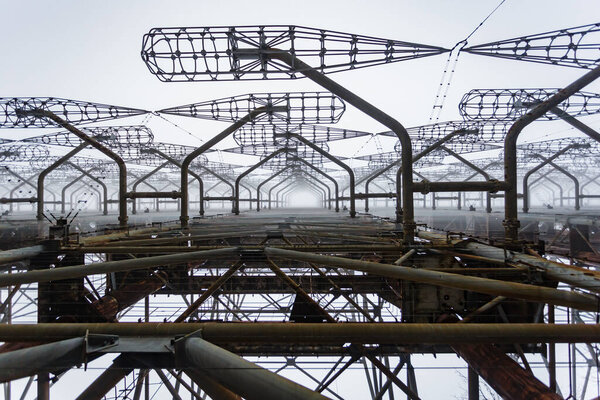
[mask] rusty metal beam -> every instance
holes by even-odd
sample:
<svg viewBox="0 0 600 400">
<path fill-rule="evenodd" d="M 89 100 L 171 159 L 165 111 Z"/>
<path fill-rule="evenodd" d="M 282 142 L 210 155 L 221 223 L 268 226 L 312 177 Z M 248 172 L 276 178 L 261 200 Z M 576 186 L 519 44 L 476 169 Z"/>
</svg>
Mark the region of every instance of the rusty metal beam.
<svg viewBox="0 0 600 400">
<path fill-rule="evenodd" d="M 184 369 L 184 373 L 190 377 L 198 386 L 201 389 L 213 400 L 243 400 L 240 396 L 226 388 L 205 374 L 193 369 Z"/>
<path fill-rule="evenodd" d="M 0 354 L 0 382 L 6 382 L 44 372 L 50 372 L 70 368 L 77 364 L 84 362 L 85 350 L 85 344 L 83 336 L 47 344 L 40 345 L 24 349 L 16 350 Z"/>
<path fill-rule="evenodd" d="M 114 360 L 112 365 L 105 370 L 100 376 L 77 397 L 76 400 L 100 400 L 117 384 L 126 376 L 133 371 L 133 368 L 124 366 L 122 365 L 123 361 L 123 356 L 119 356 Z"/>
<path fill-rule="evenodd" d="M 39 341 L 43 337 L 58 340 L 84 336 L 88 330 L 90 334 L 107 334 L 123 336 L 148 337 L 171 337 L 188 334 L 201 330 L 204 339 L 216 344 L 231 344 L 236 342 L 250 344 L 268 343 L 303 344 L 343 344 L 347 343 L 412 344 L 496 343 L 587 343 L 600 342 L 600 324 L 569 324 L 515 323 L 451 324 L 433 323 L 429 324 L 407 323 L 329 323 L 325 324 L 303 323 L 240 322 L 226 323 L 212 322 L 194 323 L 74 323 L 4 324 L 0 325 L 0 341 L 11 342 Z"/>
<path fill-rule="evenodd" d="M 553 392 L 535 377 L 531 372 L 524 369 L 517 363 L 496 347 L 483 344 L 461 344 L 452 346 L 459 356 L 465 359 L 471 368 L 473 368 L 502 398 L 509 399 L 525 399 L 558 400 L 563 398 Z"/>
<path fill-rule="evenodd" d="M 502 296 L 539 302 L 566 306 L 589 311 L 597 311 L 598 304 L 597 299 L 591 296 L 544 287 L 500 280 L 461 275 L 450 273 L 398 266 L 391 264 L 384 264 L 330 256 L 266 247 L 264 252 L 269 256 L 297 260 L 332 266 L 357 270 L 373 274 L 404 280 L 484 293 L 496 296 Z"/>
<path fill-rule="evenodd" d="M 237 248 L 226 248 L 222 249 L 202 251 L 169 255 L 114 261 L 104 262 L 85 265 L 70 266 L 58 268 L 31 271 L 22 273 L 4 274 L 0 274 L 0 287 L 18 284 L 42 282 L 80 277 L 94 274 L 127 271 L 188 262 L 215 257 L 228 256 L 235 256 L 239 253 Z"/>
<path fill-rule="evenodd" d="M 600 272 L 590 269 L 569 265 L 547 260 L 531 251 L 532 254 L 526 254 L 515 252 L 473 241 L 471 239 L 465 240 L 461 238 L 449 240 L 446 235 L 431 232 L 419 231 L 418 236 L 436 243 L 455 245 L 462 250 L 473 254 L 502 262 L 519 263 L 530 267 L 542 269 L 550 279 L 569 284 L 574 286 L 592 291 L 596 293 L 600 293 Z"/>
<path fill-rule="evenodd" d="M 263 107 L 255 109 L 245 116 L 241 118 L 236 122 L 223 131 L 212 138 L 189 154 L 184 160 L 181 165 L 181 183 L 180 187 L 181 193 L 181 210 L 180 221 L 182 227 L 187 228 L 189 219 L 188 208 L 189 204 L 188 181 L 188 172 L 192 161 L 205 152 L 240 128 L 244 125 L 263 113 L 282 112 L 288 111 L 286 107 Z"/>
<path fill-rule="evenodd" d="M 243 263 L 241 262 L 237 262 L 232 266 L 222 275 L 214 282 L 191 304 L 188 307 L 180 316 L 176 318 L 174 322 L 183 322 L 194 312 L 211 296 L 232 276 L 242 267 Z"/>
<path fill-rule="evenodd" d="M 205 340 L 195 337 L 189 337 L 176 345 L 176 357 L 181 357 L 185 364 L 207 375 L 221 385 L 248 400 L 273 400 L 288 399 L 292 400 L 319 399 L 328 399 L 324 395 L 309 389 L 246 360 Z"/>
</svg>

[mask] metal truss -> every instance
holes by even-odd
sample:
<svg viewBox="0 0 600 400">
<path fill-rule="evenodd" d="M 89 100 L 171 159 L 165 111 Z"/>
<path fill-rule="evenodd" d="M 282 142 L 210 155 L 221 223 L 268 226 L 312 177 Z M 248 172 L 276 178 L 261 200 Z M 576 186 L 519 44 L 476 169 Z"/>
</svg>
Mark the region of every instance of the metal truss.
<svg viewBox="0 0 600 400">
<path fill-rule="evenodd" d="M 316 165 L 322 166 L 328 160 L 318 153 L 308 147 L 293 141 L 279 139 L 277 144 L 268 144 L 268 143 L 253 145 L 248 145 L 221 150 L 225 152 L 252 155 L 258 156 L 262 158 L 280 149 L 285 148 L 289 149 L 291 152 L 285 153 L 284 157 L 280 157 L 269 164 L 278 167 L 282 165 L 286 165 L 292 157 L 299 157 L 308 161 Z M 329 151 L 329 146 L 325 143 L 319 143 L 319 147 L 326 151 Z"/>
<path fill-rule="evenodd" d="M 349 398 L 356 394 L 342 379 L 362 380 L 367 398 L 419 398 L 419 369 L 413 363 L 418 354 L 456 354 L 459 367 L 468 367 L 469 398 L 475 398 L 480 376 L 505 398 L 557 398 L 557 393 L 589 394 L 589 377 L 598 367 L 598 294 L 600 290 L 597 215 L 541 212 L 540 208 L 577 208 L 595 201 L 600 185 L 598 143 L 582 137 L 516 144 L 517 131 L 539 117 L 564 120 L 592 139 L 600 135 L 572 117 L 600 112 L 600 95 L 567 89 L 575 94 L 561 104 L 559 89 L 474 90 L 465 95 L 460 109 L 465 121 L 450 121 L 404 129 L 401 124 L 322 74 L 444 53 L 442 48 L 301 27 L 264 27 L 226 28 L 156 28 L 144 37 L 142 56 L 149 69 L 163 81 L 231 80 L 308 77 L 331 92 L 251 94 L 163 109 L 159 113 L 230 122 L 230 126 L 198 147 L 155 142 L 152 132 L 144 126 L 77 128 L 72 125 L 146 113 L 140 110 L 53 99 L 6 99 L 4 125 L 15 127 L 51 127 L 48 110 L 68 131 L 0 145 L 0 160 L 16 167 L 0 169 L 2 204 L 27 206 L 38 178 L 38 214 L 45 195 L 49 211 L 85 211 L 75 221 L 51 223 L 47 241 L 32 243 L 46 223 L 8 219 L 0 231 L 0 266 L 11 273 L 0 274 L 0 323 L 0 379 L 6 391 L 23 387 L 23 399 L 36 381 L 40 400 L 67 371 L 105 354 L 116 358 L 80 395 L 78 399 L 171 398 Z M 490 44 L 494 52 L 512 51 L 524 60 L 591 67 L 596 50 L 587 45 L 598 29 L 597 25 L 523 38 L 523 43 Z M 310 124 L 338 122 L 348 102 L 392 130 L 379 134 L 400 139 L 392 151 L 346 159 L 331 156 L 329 142 L 374 134 Z M 90 136 L 108 147 L 104 153 L 120 164 L 78 156 L 59 166 L 61 158 L 48 153 L 49 144 L 82 149 Z M 259 161 L 249 167 L 207 160 L 216 143 L 232 135 L 239 147 L 218 151 L 256 156 Z M 286 209 L 298 194 L 312 196 L 325 210 L 298 211 Z M 516 183 L 523 183 L 523 214 L 506 211 L 506 225 L 492 207 L 517 204 Z M 568 388 L 557 380 L 557 358 L 569 366 L 574 377 L 584 370 L 585 385 L 573 379 Z M 356 213 L 355 202 L 364 201 L 366 213 L 369 199 L 381 206 L 382 217 Z M 103 215 L 113 204 L 119 203 L 120 230 Z M 127 223 L 127 206 L 146 210 Z M 553 51 L 561 52 L 568 35 L 570 49 L 556 60 Z M 188 202 L 200 205 L 195 216 L 188 215 Z M 20 387 L 10 381 L 35 374 Z M 416 229 L 413 202 L 421 205 Z M 44 188 L 43 177 L 60 167 Z M 487 51 L 484 45 L 467 48 L 469 52 Z M 536 52 L 545 52 L 547 58 L 534 60 Z M 569 353 L 556 353 L 556 346 L 566 347 Z M 549 40 L 546 50 L 534 46 Z M 369 183 L 381 192 L 369 194 Z M 52 338 L 54 343 L 40 343 L 40 338 Z M 576 85 L 592 82 L 592 74 Z M 537 212 L 528 213 L 530 200 Z M 188 173 L 196 180 L 188 186 Z"/>
<path fill-rule="evenodd" d="M 145 110 L 74 100 L 49 97 L 16 97 L 14 98 L 0 98 L 0 128 L 55 128 L 57 124 L 45 118 L 38 118 L 32 115 L 24 115 L 24 111 L 39 110 L 44 110 L 49 111 L 59 116 L 67 122 L 75 124 L 82 124 L 91 123 L 145 114 L 149 112 Z"/>
<path fill-rule="evenodd" d="M 306 124 L 283 126 L 278 124 L 276 125 L 257 125 L 245 126 L 236 131 L 233 136 L 236 141 L 240 146 L 257 145 L 272 143 L 276 141 L 276 135 L 288 132 L 298 133 L 310 141 L 317 143 L 334 141 L 371 135 L 371 133 L 338 128 Z"/>
<path fill-rule="evenodd" d="M 490 120 L 505 121 L 513 121 L 527 113 L 530 108 L 556 94 L 561 89 L 473 89 L 464 95 L 459 104 L 459 111 L 465 120 L 486 121 Z M 557 107 L 573 116 L 582 116 L 600 113 L 600 94 L 579 91 L 561 103 Z M 549 112 L 539 117 L 545 120 L 552 120 L 560 118 Z"/>
<path fill-rule="evenodd" d="M 389 270 L 411 273 L 401 281 L 371 273 L 357 275 L 353 269 L 389 265 L 397 256 L 393 237 L 383 233 L 394 229 L 394 224 L 382 224 L 376 220 L 348 226 L 333 219 L 313 216 L 313 220 L 296 218 L 280 225 L 277 232 L 266 229 L 273 221 L 206 221 L 192 228 L 189 235 L 177 235 L 178 229 L 162 231 L 155 229 L 151 239 L 145 232 L 128 238 L 126 249 L 110 236 L 63 245 L 59 253 L 74 254 L 72 250 L 93 258 L 94 263 L 83 266 L 90 274 L 84 282 L 88 294 L 85 302 L 104 315 L 116 315 L 123 328 L 118 335 L 100 336 L 102 340 L 116 340 L 111 347 L 94 347 L 94 331 L 90 331 L 90 344 L 84 352 L 91 356 L 110 353 L 118 356 L 106 373 L 121 371 L 111 383 L 101 378 L 91 384 L 79 397 L 97 393 L 118 399 L 144 391 L 144 378 L 149 377 L 150 393 L 183 396 L 190 391 L 195 399 L 211 389 L 205 383 L 179 374 L 187 367 L 166 362 L 172 351 L 180 357 L 183 348 L 177 346 L 171 350 L 158 346 L 150 359 L 137 352 L 138 345 L 131 346 L 127 330 L 134 327 L 139 343 L 145 342 L 143 330 L 182 325 L 190 332 L 202 327 L 203 339 L 219 347 L 217 360 L 232 352 L 243 355 L 250 368 L 260 367 L 284 376 L 288 370 L 307 388 L 333 398 L 346 398 L 350 394 L 343 388 L 332 384 L 344 374 L 357 374 L 363 368 L 372 399 L 389 392 L 403 393 L 418 399 L 417 372 L 407 354 L 433 351 L 438 354 L 457 350 L 500 392 L 512 390 L 486 374 L 488 370 L 496 370 L 499 362 L 511 364 L 507 355 L 483 367 L 484 358 L 478 359 L 468 352 L 469 348 L 489 349 L 485 344 L 473 344 L 474 336 L 464 333 L 454 336 L 452 348 L 442 344 L 424 345 L 438 342 L 456 327 L 461 332 L 470 332 L 470 323 L 478 330 L 493 328 L 497 333 L 484 339 L 505 343 L 502 351 L 517 354 L 524 367 L 536 359 L 536 347 L 522 345 L 517 348 L 505 341 L 507 335 L 528 342 L 530 329 L 513 329 L 515 320 L 539 321 L 541 307 L 533 307 L 523 315 L 523 303 L 516 300 L 498 299 L 492 295 L 467 299 L 461 289 L 448 289 L 447 279 L 440 289 L 421 284 L 419 276 L 433 267 L 431 278 L 455 270 L 452 274 L 458 286 L 477 280 L 478 291 L 491 290 L 491 279 L 471 278 L 463 269 L 477 268 L 479 274 L 496 274 L 503 270 L 504 250 L 486 247 L 487 257 L 498 258 L 498 266 L 468 256 L 474 250 L 472 239 L 459 240 L 449 248 L 444 235 L 422 235 L 440 252 L 459 257 L 462 261 L 432 266 L 432 254 L 424 246 L 410 263 L 411 267 L 395 265 Z M 228 244 L 214 241 L 219 237 L 229 240 L 238 239 L 244 248 L 263 248 L 268 258 L 256 258 L 256 252 L 241 253 L 244 261 L 178 252 L 179 243 L 222 248 L 226 253 Z M 118 272 L 114 274 L 95 274 L 93 269 L 122 252 L 130 254 L 163 253 L 170 250 L 171 266 L 160 266 L 166 258 L 154 256 L 123 260 L 114 265 L 127 265 L 142 261 L 159 269 Z M 19 308 L 21 301 L 16 295 L 12 306 L 11 323 L 18 324 L 35 318 L 40 303 L 43 319 L 51 316 L 44 299 Z M 413 334 L 384 332 L 358 335 L 349 330 L 342 335 L 324 332 L 339 329 L 366 322 L 372 327 L 385 321 L 396 329 L 418 329 Z M 436 319 L 448 313 L 458 313 L 466 322 L 462 324 L 443 324 L 444 328 L 434 332 L 419 331 L 419 318 Z M 430 293 L 440 302 L 441 309 L 421 308 L 411 291 Z M 55 304 L 73 308 L 78 302 L 65 302 L 71 291 L 62 291 L 57 287 L 44 295 L 58 296 Z M 539 278 L 513 268 L 514 275 L 504 277 L 504 282 L 532 281 Z M 214 378 L 228 389 L 252 397 L 250 393 L 235 385 L 232 377 Z M 288 342 L 295 331 L 308 327 L 312 333 L 291 346 Z M 100 327 L 106 334 L 115 324 L 78 323 L 74 325 L 88 330 Z M 287 334 L 252 332 L 256 328 L 262 329 L 267 321 L 272 329 L 290 329 Z M 61 324 L 42 324 L 36 327 L 51 329 L 53 338 L 61 339 Z M 13 347 L 15 342 L 25 343 L 39 336 L 25 332 L 9 341 Z M 0 277 L 5 293 L 15 292 L 15 284 L 26 288 L 29 283 L 14 281 L 11 287 Z M 283 380 L 271 375 L 271 390 L 283 390 Z M 240 326 L 244 324 L 238 339 L 232 331 L 215 329 Z M 80 311 L 72 316 L 84 322 L 89 314 Z M 585 297 L 572 296 L 584 308 L 588 307 Z M 174 258 L 194 260 L 192 264 L 175 264 Z M 592 327 L 582 324 L 569 327 L 582 332 Z M 149 339 L 172 343 L 172 338 L 159 336 Z M 39 361 L 30 363 L 32 368 L 45 369 Z M 334 252 L 336 256 L 313 255 L 315 250 L 319 253 Z M 513 365 L 512 379 L 522 379 Z M 484 312 L 479 310 L 490 301 L 496 302 Z M 163 321 L 181 321 L 184 314 L 186 324 L 167 323 Z M 142 319 L 160 324 L 130 323 Z M 0 335 L 5 341 L 9 338 L 0 325 Z M 409 372 L 406 379 L 397 375 L 403 369 Z M 52 348 L 55 355 L 57 347 L 67 343 L 57 342 Z M 45 349 L 36 346 L 29 350 L 37 353 Z M 584 357 L 586 350 L 585 344 L 577 357 Z M 185 358 L 186 365 L 192 365 L 194 358 Z M 68 363 L 79 363 L 80 358 L 71 358 Z M 548 358 L 549 369 L 557 361 Z M 571 301 L 557 296 L 555 302 Z M 316 325 L 314 319 L 330 321 Z M 55 274 L 61 267 L 43 273 Z M 528 381 L 527 391 L 536 386 Z M 547 295 L 559 295 L 550 288 Z M 142 302 L 137 299 L 155 293 Z M 551 261 L 537 265 L 550 267 Z M 531 285 L 536 294 L 541 287 Z M 335 270 L 325 268 L 344 264 Z M 140 372 L 130 378 L 133 369 Z M 578 393 L 587 389 L 578 385 Z M 282 324 L 275 321 L 295 321 Z"/>
<path fill-rule="evenodd" d="M 131 126 L 108 126 L 85 128 L 81 129 L 87 135 L 112 147 L 131 147 L 129 146 L 142 147 L 147 146 L 153 142 L 154 136 L 152 132 L 148 127 L 141 125 L 133 125 Z M 83 143 L 81 139 L 67 131 L 62 131 L 54 134 L 50 134 L 33 137 L 21 140 L 24 142 L 29 142 L 67 147 L 76 147 Z"/>
<path fill-rule="evenodd" d="M 301 78 L 306 67 L 298 65 L 287 65 L 267 57 L 257 57 L 257 51 L 268 48 L 270 53 L 290 53 L 303 59 L 319 72 L 329 73 L 425 57 L 439 54 L 449 51 L 439 47 L 299 26 L 275 26 L 266 26 L 153 28 L 144 36 L 141 55 L 149 70 L 163 82 L 176 82 L 218 80 L 278 79 Z"/>
<path fill-rule="evenodd" d="M 265 109 L 264 113 L 254 117 L 250 122 L 254 124 L 336 123 L 341 117 L 345 110 L 345 104 L 340 98 L 327 92 L 296 92 L 294 93 L 256 93 L 219 99 L 159 110 L 159 113 L 230 122 L 236 122 L 256 109 Z"/>
<path fill-rule="evenodd" d="M 600 42 L 600 22 L 576 27 L 563 29 L 537 34 L 524 36 L 472 46 L 462 50 L 474 54 L 538 63 L 590 69 L 597 65 L 600 60 L 598 49 Z"/>
<path fill-rule="evenodd" d="M 26 160 L 29 161 L 38 161 L 47 159 L 49 155 L 49 151 L 45 146 L 25 144 L 11 144 L 0 145 L 0 162 L 10 162 Z"/>
</svg>

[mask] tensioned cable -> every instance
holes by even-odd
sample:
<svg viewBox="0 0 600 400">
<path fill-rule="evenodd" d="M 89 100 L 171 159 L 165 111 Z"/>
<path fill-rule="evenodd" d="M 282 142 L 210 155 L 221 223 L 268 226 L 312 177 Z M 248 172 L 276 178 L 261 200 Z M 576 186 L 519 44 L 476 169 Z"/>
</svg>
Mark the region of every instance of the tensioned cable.
<svg viewBox="0 0 600 400">
<path fill-rule="evenodd" d="M 507 0 L 502 0 L 477 26 L 466 38 L 456 43 L 449 53 L 435 99 L 429 119 L 429 121 L 437 122 L 439 120 L 452 80 L 461 51 L 467 45 L 468 41 L 499 8 Z M 454 54 L 454 59 L 451 68 L 449 68 L 451 62 Z"/>
<path fill-rule="evenodd" d="M 193 133 L 177 124 L 164 117 L 164 116 L 159 113 L 156 112 L 152 114 L 155 115 L 159 117 L 170 124 L 179 129 L 198 140 L 204 144 L 204 140 L 193 134 Z"/>
</svg>

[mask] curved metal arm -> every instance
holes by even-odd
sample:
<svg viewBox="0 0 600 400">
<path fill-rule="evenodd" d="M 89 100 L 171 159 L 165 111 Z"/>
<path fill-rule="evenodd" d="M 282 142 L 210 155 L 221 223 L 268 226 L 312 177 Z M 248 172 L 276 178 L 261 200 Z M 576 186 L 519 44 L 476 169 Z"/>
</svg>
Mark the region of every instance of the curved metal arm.
<svg viewBox="0 0 600 400">
<path fill-rule="evenodd" d="M 324 182 L 318 178 L 311 174 L 305 171 L 302 171 L 302 173 L 311 178 L 320 184 L 327 189 L 327 197 L 325 193 L 323 193 L 323 194 L 325 198 L 324 200 L 327 205 L 328 205 L 327 209 L 331 209 L 331 205 L 332 201 L 333 201 L 330 187 Z"/>
<path fill-rule="evenodd" d="M 579 181 L 575 176 L 565 169 L 558 165 L 550 161 L 549 165 L 569 178 L 573 181 L 574 185 L 574 194 L 575 210 L 579 210 L 580 208 L 580 188 Z M 542 158 L 543 160 L 543 157 L 539 157 Z"/>
<path fill-rule="evenodd" d="M 539 104 L 530 111 L 518 119 L 510 128 L 505 139 L 504 146 L 505 194 L 505 218 L 504 222 L 505 230 L 505 240 L 514 242 L 518 241 L 518 232 L 520 224 L 518 218 L 517 168 L 517 141 L 519 136 L 523 129 L 547 112 L 551 110 L 569 97 L 600 77 L 600 65 L 593 69 L 545 101 Z"/>
<path fill-rule="evenodd" d="M 32 180 L 35 176 L 35 174 L 29 178 L 27 179 L 24 178 L 15 172 L 11 170 L 8 166 L 4 166 L 5 170 L 10 174 L 21 180 L 22 182 L 10 190 L 9 196 L 12 200 L 15 191 L 26 184 L 27 184 L 37 191 L 37 187 L 29 180 Z M 11 201 L 9 204 L 9 211 L 12 212 L 13 210 L 13 204 Z"/>
<path fill-rule="evenodd" d="M 189 197 L 187 185 L 188 185 L 188 173 L 190 165 L 193 160 L 240 128 L 247 123 L 251 121 L 259 115 L 265 113 L 269 113 L 282 111 L 286 111 L 287 107 L 262 107 L 254 110 L 239 120 L 198 148 L 188 155 L 181 164 L 181 206 L 180 221 L 183 228 L 187 227 L 189 219 L 188 209 Z"/>
<path fill-rule="evenodd" d="M 412 163 L 416 162 L 436 149 L 444 143 L 450 140 L 456 136 L 468 134 L 476 131 L 464 129 L 460 129 L 452 132 L 445 136 L 428 147 L 412 158 Z M 365 194 L 369 194 L 369 185 L 374 179 L 388 171 L 395 166 L 401 164 L 401 159 L 399 159 L 364 178 L 362 180 L 366 179 L 365 188 Z M 396 191 L 397 197 L 397 214 L 402 210 L 401 194 L 397 187 Z M 401 181 L 402 177 L 402 166 L 397 172 L 397 181 Z M 365 211 L 368 212 L 368 196 L 365 200 Z"/>
<path fill-rule="evenodd" d="M 192 171 L 189 171 L 189 174 L 193 176 L 197 180 L 199 184 L 199 191 L 200 195 L 199 200 L 199 211 L 200 215 L 204 215 L 204 204 L 203 200 L 204 190 L 204 184 L 202 179 L 199 175 Z M 153 153 L 165 159 L 174 165 L 180 168 L 182 164 L 179 161 L 157 149 L 152 148 L 147 151 Z M 179 191 L 182 191 L 181 187 Z"/>
<path fill-rule="evenodd" d="M 393 118 L 337 83 L 300 60 L 288 52 L 277 51 L 273 53 L 264 52 L 272 57 L 298 69 L 298 71 L 314 82 L 320 85 L 393 131 L 397 135 L 401 145 L 402 168 L 404 172 L 402 181 L 395 184 L 402 185 L 403 204 L 404 208 L 402 215 L 403 228 L 404 236 L 403 240 L 405 244 L 412 244 L 414 240 L 415 229 L 412 180 L 413 179 L 412 168 L 412 149 L 411 138 L 403 125 Z M 351 187 L 351 198 L 353 198 L 354 187 Z M 355 183 L 351 181 L 351 186 Z"/>
<path fill-rule="evenodd" d="M 596 185 L 600 185 L 598 182 L 595 181 L 599 178 L 600 178 L 600 174 L 592 178 L 587 178 L 589 179 L 588 182 L 583 183 L 580 187 L 580 194 L 583 194 L 583 189 L 587 186 L 592 183 L 595 183 Z M 11 196 L 12 198 L 12 195 Z"/>
<path fill-rule="evenodd" d="M 559 205 L 562 209 L 563 205 L 563 201 L 564 197 L 563 190 L 562 186 L 553 180 L 547 177 L 554 171 L 549 171 L 532 181 L 529 185 L 529 193 L 536 187 L 540 185 L 543 180 L 558 188 L 559 192 Z M 555 203 L 555 193 L 556 192 L 552 191 L 553 195 L 553 206 Z"/>
<path fill-rule="evenodd" d="M 542 185 L 542 181 L 546 181 L 550 184 L 558 188 L 560 198 L 559 199 L 559 206 L 563 208 L 563 198 L 564 198 L 562 186 L 546 176 L 555 171 L 551 171 L 532 182 L 529 186 L 529 192 L 532 192 L 534 188 Z M 553 196 L 553 205 L 555 204 L 555 200 L 556 196 L 555 191 L 548 187 L 549 186 L 544 186 L 544 188 L 551 191 Z M 539 180 L 536 185 L 535 182 Z"/>
<path fill-rule="evenodd" d="M 303 182 L 306 186 L 304 187 L 309 191 L 315 194 L 320 197 L 322 202 L 326 198 L 326 194 L 323 189 L 319 188 L 315 185 L 310 183 L 306 180 L 303 180 Z M 290 185 L 279 192 L 278 196 L 281 195 L 281 202 L 283 207 L 289 206 L 289 196 L 294 192 L 295 188 Z M 297 181 L 292 183 L 298 183 Z"/>
<path fill-rule="evenodd" d="M 356 213 L 355 202 L 355 176 L 353 170 L 347 165 L 318 146 L 296 133 L 286 132 L 284 136 L 289 138 L 293 138 L 297 140 L 308 147 L 309 147 L 321 155 L 333 162 L 347 171 L 349 175 L 350 185 L 349 183 L 350 197 L 350 217 L 355 217 Z"/>
<path fill-rule="evenodd" d="M 85 176 L 81 175 L 63 187 L 62 191 L 61 192 L 61 213 L 64 214 L 66 210 L 65 206 L 66 200 L 66 193 L 67 189 L 84 178 L 84 177 Z"/>
<path fill-rule="evenodd" d="M 567 152 L 572 149 L 581 146 L 578 144 L 572 144 L 565 147 L 553 155 L 549 158 L 545 158 L 538 154 L 534 154 L 534 156 L 544 160 L 544 161 L 533 168 L 526 173 L 523 178 L 523 210 L 526 214 L 529 209 L 529 203 L 528 182 L 531 175 L 550 163 L 554 160 Z"/>
<path fill-rule="evenodd" d="M 307 190 L 315 194 L 320 198 L 324 206 L 327 201 L 327 193 L 319 186 L 307 180 L 305 180 Z M 293 193 L 294 189 L 295 188 L 290 188 L 290 190 L 286 191 L 287 192 L 282 195 L 282 199 L 285 203 L 289 203 L 288 197 Z M 331 196 L 329 196 L 330 201 L 331 200 Z M 284 201 L 283 199 L 284 197 L 285 199 Z"/>
<path fill-rule="evenodd" d="M 296 183 L 294 179 L 293 181 L 288 184 L 281 189 L 276 192 L 275 197 L 275 203 L 276 207 L 279 207 L 280 202 L 279 197 L 280 194 L 292 185 Z M 272 189 L 282 183 L 288 180 L 286 179 L 281 182 L 273 187 Z"/>
<path fill-rule="evenodd" d="M 242 178 L 243 178 L 264 164 L 280 154 L 289 152 L 290 150 L 287 148 L 282 148 L 273 152 L 266 157 L 261 160 L 257 163 L 246 170 L 241 174 L 237 178 L 235 182 L 234 201 L 233 213 L 239 216 L 239 192 L 240 182 Z"/>
<path fill-rule="evenodd" d="M 252 207 L 252 191 L 250 187 L 245 185 L 241 183 L 240 182 L 240 186 L 246 190 L 247 192 L 248 190 L 249 198 L 249 208 L 251 211 Z M 238 205 L 239 207 L 239 202 Z"/>
<path fill-rule="evenodd" d="M 127 172 L 126 165 L 122 158 L 108 148 L 87 135 L 55 114 L 49 111 L 41 109 L 36 109 L 34 110 L 20 110 L 19 113 L 23 115 L 32 115 L 36 117 L 44 117 L 50 119 L 78 137 L 83 141 L 95 148 L 110 158 L 117 163 L 119 170 L 119 223 L 121 227 L 127 227 L 127 207 L 126 203 L 127 181 Z"/>
<path fill-rule="evenodd" d="M 536 184 L 531 184 L 530 187 L 530 191 L 534 191 L 532 190 L 539 188 L 537 187 L 542 187 L 542 188 L 547 190 L 552 193 L 553 205 L 556 197 L 556 194 L 554 190 L 550 187 L 543 185 L 543 182 L 539 182 Z M 550 182 L 551 180 L 547 178 L 542 179 Z"/>
<path fill-rule="evenodd" d="M 293 159 L 303 163 L 305 165 L 312 169 L 316 172 L 320 174 L 332 182 L 334 186 L 335 190 L 335 211 L 339 213 L 339 190 L 337 181 L 332 177 L 311 163 L 299 157 L 294 157 Z"/>
<path fill-rule="evenodd" d="M 257 207 L 256 209 L 258 213 L 260 210 L 260 202 L 261 202 L 260 198 L 261 188 L 262 186 L 281 174 L 286 171 L 292 168 L 292 166 L 286 166 L 265 180 L 260 183 L 259 184 L 257 188 Z M 270 205 L 270 198 L 269 200 L 269 207 Z"/>
<path fill-rule="evenodd" d="M 137 190 L 137 187 L 147 179 L 154 175 L 168 164 L 168 162 L 165 162 L 155 168 L 151 171 L 136 180 L 132 186 L 132 190 L 131 190 L 134 194 Z M 132 201 L 132 214 L 136 214 L 137 210 L 137 206 L 138 198 L 133 198 Z"/>
<path fill-rule="evenodd" d="M 465 165 L 472 169 L 477 173 L 483 176 L 486 181 L 490 181 L 491 179 L 488 173 L 483 170 L 485 169 L 480 168 L 476 165 L 467 160 L 463 157 L 445 146 L 441 146 L 441 150 L 442 149 L 447 153 Z M 490 192 L 486 190 L 486 212 L 490 214 L 492 210 L 491 207 L 491 199 Z M 460 210 L 461 193 L 462 192 L 458 192 L 459 204 L 459 208 Z"/>
<path fill-rule="evenodd" d="M 100 192 L 87 183 L 83 183 L 83 184 L 72 192 L 70 196 L 70 203 L 72 206 L 74 196 L 76 193 L 87 188 L 94 190 L 100 197 Z"/>
<path fill-rule="evenodd" d="M 88 171 L 86 171 L 77 165 L 73 163 L 69 162 L 66 163 L 68 164 L 101 186 L 103 190 L 103 200 L 104 198 L 102 210 L 104 216 L 108 214 L 108 192 L 106 184 L 99 179 L 90 174 Z"/>
<path fill-rule="evenodd" d="M 37 212 L 36 216 L 37 220 L 44 220 L 44 213 L 43 215 L 44 208 L 44 183 L 46 176 L 59 167 L 72 157 L 89 145 L 84 142 L 60 158 L 48 167 L 41 172 L 38 176 L 37 181 L 37 195 L 38 199 L 37 206 Z"/>
</svg>

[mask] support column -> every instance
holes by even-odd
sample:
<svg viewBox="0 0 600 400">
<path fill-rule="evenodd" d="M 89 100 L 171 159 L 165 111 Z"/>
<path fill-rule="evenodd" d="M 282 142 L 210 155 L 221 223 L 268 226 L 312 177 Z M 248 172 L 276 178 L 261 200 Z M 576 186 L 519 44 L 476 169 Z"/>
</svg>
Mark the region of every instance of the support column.
<svg viewBox="0 0 600 400">
<path fill-rule="evenodd" d="M 479 400 L 479 376 L 475 370 L 469 366 L 468 369 L 468 400 Z"/>
</svg>

